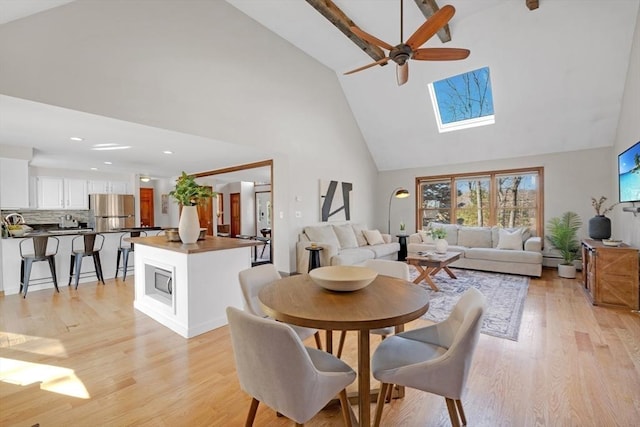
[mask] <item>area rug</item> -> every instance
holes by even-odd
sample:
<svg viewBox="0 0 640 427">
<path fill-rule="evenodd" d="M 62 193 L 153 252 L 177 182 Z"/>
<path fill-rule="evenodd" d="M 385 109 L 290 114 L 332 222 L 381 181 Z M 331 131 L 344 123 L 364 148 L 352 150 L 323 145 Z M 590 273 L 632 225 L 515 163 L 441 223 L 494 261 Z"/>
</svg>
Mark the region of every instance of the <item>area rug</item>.
<svg viewBox="0 0 640 427">
<path fill-rule="evenodd" d="M 440 290 L 436 292 L 432 290 L 426 282 L 422 281 L 419 285 L 423 287 L 429 292 L 430 298 L 429 310 L 422 318 L 436 322 L 445 320 L 464 291 L 471 287 L 475 287 L 487 297 L 488 307 L 481 330 L 484 334 L 507 339 L 517 341 L 524 305 L 528 290 L 529 278 L 521 276 L 450 268 L 458 279 L 452 279 L 443 270 L 434 276 L 433 280 Z M 415 279 L 418 274 L 414 266 L 410 266 L 411 280 Z"/>
</svg>

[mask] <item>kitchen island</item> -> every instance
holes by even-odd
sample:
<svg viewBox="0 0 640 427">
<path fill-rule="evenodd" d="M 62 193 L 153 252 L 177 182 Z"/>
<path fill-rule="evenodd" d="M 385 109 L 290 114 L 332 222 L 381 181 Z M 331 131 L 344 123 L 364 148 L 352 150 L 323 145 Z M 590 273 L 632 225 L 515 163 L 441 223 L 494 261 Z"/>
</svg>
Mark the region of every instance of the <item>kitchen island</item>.
<svg viewBox="0 0 640 427">
<path fill-rule="evenodd" d="M 259 241 L 209 236 L 193 244 L 183 244 L 179 242 L 168 242 L 165 236 L 129 238 L 136 246 L 135 253 L 135 291 L 134 308 L 142 312 L 185 338 L 190 338 L 227 324 L 225 310 L 227 306 L 242 308 L 242 297 L 238 277 L 240 271 L 251 267 L 253 246 L 263 244 Z"/>
</svg>

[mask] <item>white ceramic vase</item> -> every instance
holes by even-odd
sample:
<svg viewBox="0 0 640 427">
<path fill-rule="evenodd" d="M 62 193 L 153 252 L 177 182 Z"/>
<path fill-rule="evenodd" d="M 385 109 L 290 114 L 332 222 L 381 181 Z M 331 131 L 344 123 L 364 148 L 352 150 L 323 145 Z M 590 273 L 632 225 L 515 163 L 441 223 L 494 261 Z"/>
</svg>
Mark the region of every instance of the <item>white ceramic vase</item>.
<svg viewBox="0 0 640 427">
<path fill-rule="evenodd" d="M 436 239 L 435 242 L 435 247 L 436 253 L 443 254 L 447 252 L 448 246 L 448 241 L 445 239 Z"/>
<path fill-rule="evenodd" d="M 192 244 L 197 242 L 200 232 L 200 227 L 198 215 L 197 206 L 183 206 L 179 222 L 178 233 L 183 244 Z"/>
</svg>

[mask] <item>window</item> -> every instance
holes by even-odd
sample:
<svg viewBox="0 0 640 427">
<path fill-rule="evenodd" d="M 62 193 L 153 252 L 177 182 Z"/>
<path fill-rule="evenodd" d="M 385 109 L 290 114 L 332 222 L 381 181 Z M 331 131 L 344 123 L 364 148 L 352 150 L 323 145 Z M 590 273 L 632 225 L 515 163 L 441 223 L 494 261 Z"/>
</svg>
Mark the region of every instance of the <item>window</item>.
<svg viewBox="0 0 640 427">
<path fill-rule="evenodd" d="M 543 232 L 542 224 L 543 200 L 542 188 L 543 168 L 530 168 L 518 170 L 499 171 L 416 178 L 417 194 L 417 229 L 427 228 L 431 222 L 448 223 L 471 226 L 498 226 L 508 228 L 523 226 L 529 227 L 535 235 L 542 236 Z"/>
<path fill-rule="evenodd" d="M 489 69 L 488 67 L 478 69 L 430 83 L 428 87 L 432 102 L 439 131 L 444 132 L 491 124 L 495 123 L 494 111 Z"/>
</svg>

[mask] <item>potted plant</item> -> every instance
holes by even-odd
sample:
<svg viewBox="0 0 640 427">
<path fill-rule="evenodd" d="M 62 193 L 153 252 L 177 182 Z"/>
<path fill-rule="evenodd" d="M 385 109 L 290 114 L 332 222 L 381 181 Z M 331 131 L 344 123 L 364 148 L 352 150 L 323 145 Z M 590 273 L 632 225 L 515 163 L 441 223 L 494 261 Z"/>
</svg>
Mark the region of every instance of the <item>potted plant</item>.
<svg viewBox="0 0 640 427">
<path fill-rule="evenodd" d="M 195 177 L 188 175 L 183 171 L 181 175 L 176 181 L 175 188 L 168 194 L 183 206 L 180 218 L 178 230 L 179 236 L 183 243 L 196 243 L 200 233 L 200 228 L 197 209 L 197 205 L 201 204 L 208 198 L 218 195 L 208 187 L 202 186 L 195 181 Z"/>
<path fill-rule="evenodd" d="M 591 199 L 591 203 L 596 212 L 596 216 L 590 219 L 588 225 L 588 231 L 590 238 L 598 240 L 607 239 L 611 237 L 611 224 L 610 219 L 604 216 L 609 212 L 619 203 L 615 203 L 607 208 L 602 207 L 607 198 L 605 196 L 601 196 L 597 201 L 593 196 Z"/>
<path fill-rule="evenodd" d="M 547 224 L 547 233 L 546 238 L 560 253 L 563 259 L 562 263 L 558 265 L 558 273 L 560 277 L 569 278 L 576 278 L 576 268 L 573 262 L 580 258 L 580 243 L 577 237 L 577 233 L 582 224 L 579 214 L 569 211 L 564 213 L 561 217 L 555 217 L 550 219 Z"/>
<path fill-rule="evenodd" d="M 434 241 L 436 253 L 446 253 L 448 248 L 448 241 L 445 239 L 447 235 L 446 230 L 441 227 L 436 228 L 431 228 L 429 232 L 430 235 Z"/>
</svg>

